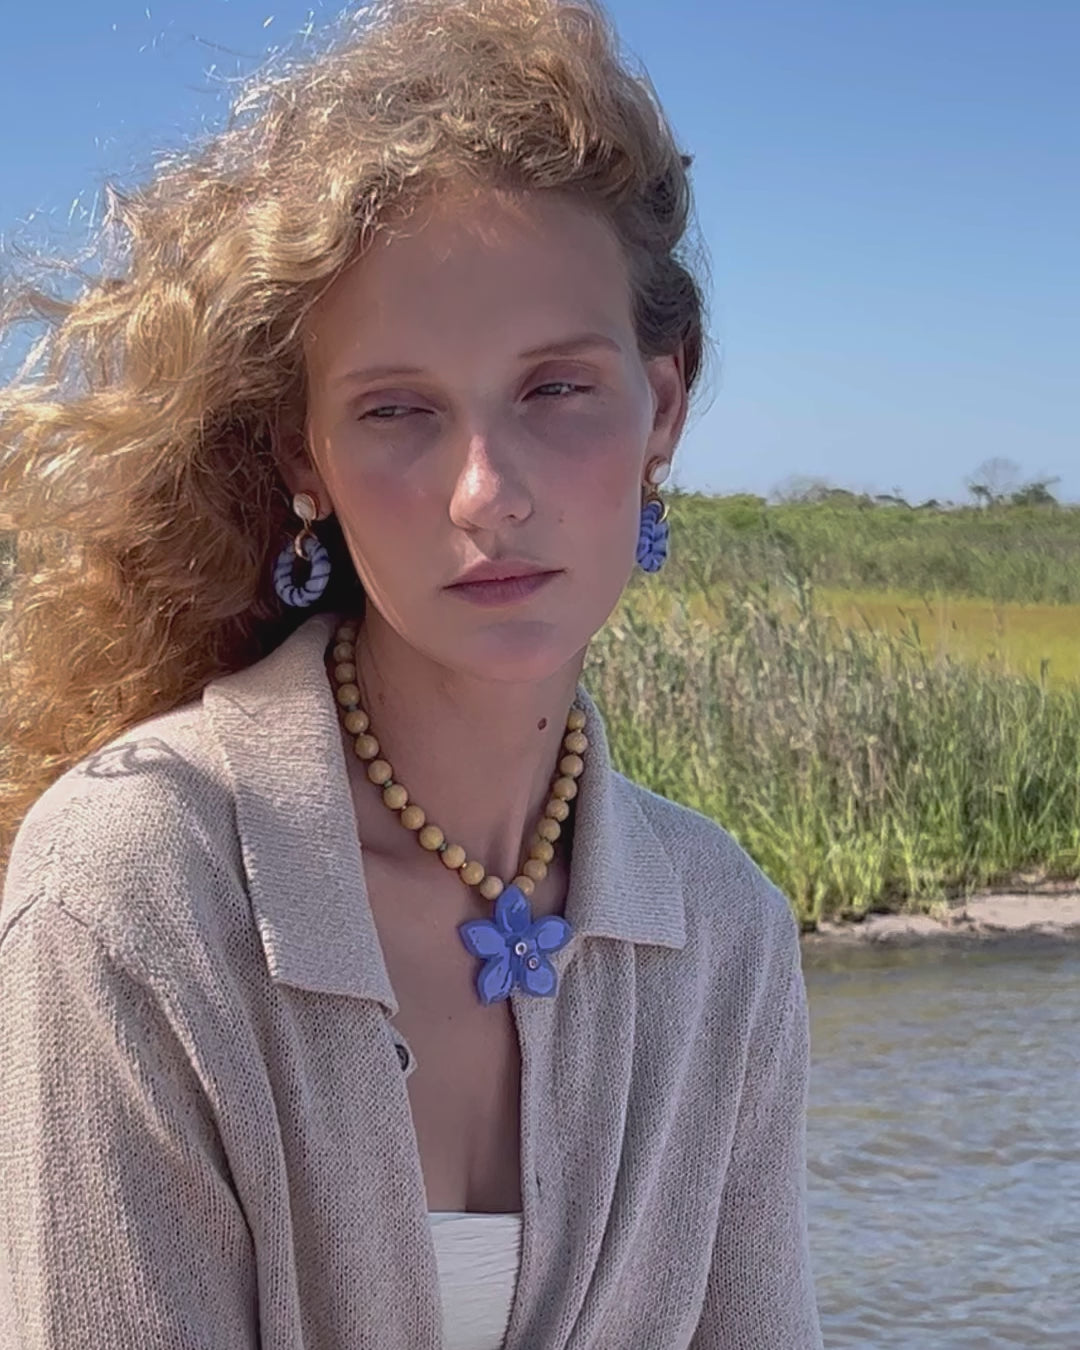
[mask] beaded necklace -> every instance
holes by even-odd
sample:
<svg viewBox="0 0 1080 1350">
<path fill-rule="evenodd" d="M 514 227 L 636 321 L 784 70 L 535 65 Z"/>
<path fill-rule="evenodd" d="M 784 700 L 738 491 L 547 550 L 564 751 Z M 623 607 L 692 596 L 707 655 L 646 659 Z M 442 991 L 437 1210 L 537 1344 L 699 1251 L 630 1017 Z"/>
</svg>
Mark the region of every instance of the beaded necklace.
<svg viewBox="0 0 1080 1350">
<path fill-rule="evenodd" d="M 573 933 L 570 925 L 562 916 L 550 915 L 534 921 L 528 899 L 538 882 L 543 880 L 577 791 L 587 745 L 584 710 L 572 704 L 568 714 L 562 751 L 547 803 L 518 874 L 509 885 L 467 855 L 462 845 L 448 842 L 441 828 L 427 820 L 424 810 L 411 801 L 404 785 L 394 779 L 392 767 L 370 729 L 370 717 L 360 705 L 356 652 L 358 625 L 344 622 L 336 630 L 333 651 L 335 692 L 345 730 L 352 736 L 355 753 L 366 765 L 367 779 L 381 790 L 383 804 L 397 815 L 403 827 L 414 832 L 421 848 L 439 855 L 445 867 L 456 872 L 466 886 L 476 887 L 483 899 L 495 902 L 493 919 L 471 919 L 457 926 L 464 947 L 484 963 L 477 973 L 476 986 L 480 1002 L 490 1004 L 506 999 L 515 987 L 532 996 L 551 997 L 557 992 L 558 976 L 547 956 L 565 946 Z"/>
</svg>

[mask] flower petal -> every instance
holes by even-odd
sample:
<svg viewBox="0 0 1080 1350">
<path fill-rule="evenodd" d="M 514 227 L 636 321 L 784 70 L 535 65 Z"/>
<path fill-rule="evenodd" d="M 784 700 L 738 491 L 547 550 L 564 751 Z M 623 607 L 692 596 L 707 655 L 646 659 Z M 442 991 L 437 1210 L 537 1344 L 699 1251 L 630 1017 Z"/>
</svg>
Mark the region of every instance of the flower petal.
<svg viewBox="0 0 1080 1350">
<path fill-rule="evenodd" d="M 458 930 L 465 948 L 473 955 L 482 958 L 498 957 L 506 952 L 506 935 L 488 919 L 467 920 L 458 926 Z"/>
<path fill-rule="evenodd" d="M 524 932 L 532 921 L 531 910 L 526 897 L 517 886 L 511 885 L 505 888 L 496 901 L 495 921 L 506 934 L 515 936 Z"/>
<path fill-rule="evenodd" d="M 531 969 L 527 964 L 523 964 L 521 972 L 521 982 L 526 991 L 530 994 L 538 996 L 549 996 L 555 992 L 557 984 L 557 974 L 546 958 L 539 958 L 539 964 L 535 969 Z"/>
<path fill-rule="evenodd" d="M 494 957 L 486 963 L 477 976 L 477 990 L 482 1003 L 491 1004 L 507 998 L 511 990 L 513 983 L 509 953 L 504 950 L 499 956 Z"/>
<path fill-rule="evenodd" d="M 539 920 L 533 927 L 530 935 L 539 951 L 549 952 L 558 950 L 568 942 L 572 934 L 571 926 L 562 916 L 550 915 Z"/>
</svg>

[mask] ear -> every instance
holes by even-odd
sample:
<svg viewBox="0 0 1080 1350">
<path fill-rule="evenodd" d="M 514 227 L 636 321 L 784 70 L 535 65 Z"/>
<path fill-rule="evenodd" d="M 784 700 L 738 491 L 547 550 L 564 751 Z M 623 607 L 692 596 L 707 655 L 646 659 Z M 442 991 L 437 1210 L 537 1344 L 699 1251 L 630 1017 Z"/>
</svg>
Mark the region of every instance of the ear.
<svg viewBox="0 0 1080 1350">
<path fill-rule="evenodd" d="M 688 395 L 685 382 L 685 356 L 681 342 L 674 354 L 649 358 L 645 363 L 655 402 L 653 425 L 646 444 L 645 464 L 657 456 L 671 461 L 682 432 L 688 411 Z"/>
</svg>

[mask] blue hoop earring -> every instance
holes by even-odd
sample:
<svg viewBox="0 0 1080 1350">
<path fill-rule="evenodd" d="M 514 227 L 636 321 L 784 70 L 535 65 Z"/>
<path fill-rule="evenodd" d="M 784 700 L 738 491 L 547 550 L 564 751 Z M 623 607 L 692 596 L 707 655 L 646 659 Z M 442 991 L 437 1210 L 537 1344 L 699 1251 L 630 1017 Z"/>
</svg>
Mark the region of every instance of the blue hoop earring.
<svg viewBox="0 0 1080 1350">
<path fill-rule="evenodd" d="M 273 580 L 276 592 L 283 602 L 292 607 L 307 607 L 320 598 L 328 584 L 331 568 L 329 553 L 310 527 L 317 516 L 317 503 L 310 493 L 297 493 L 293 499 L 293 510 L 303 520 L 303 527 L 291 543 L 285 545 L 277 557 L 273 573 Z M 310 564 L 307 580 L 300 587 L 293 581 L 293 568 L 297 558 L 304 559 Z"/>
<path fill-rule="evenodd" d="M 666 461 L 658 459 L 652 462 L 647 473 L 649 488 L 646 500 L 642 507 L 636 556 L 637 565 L 650 574 L 662 569 L 668 555 L 669 526 L 667 522 L 668 507 L 654 488 L 666 479 L 671 468 Z"/>
</svg>

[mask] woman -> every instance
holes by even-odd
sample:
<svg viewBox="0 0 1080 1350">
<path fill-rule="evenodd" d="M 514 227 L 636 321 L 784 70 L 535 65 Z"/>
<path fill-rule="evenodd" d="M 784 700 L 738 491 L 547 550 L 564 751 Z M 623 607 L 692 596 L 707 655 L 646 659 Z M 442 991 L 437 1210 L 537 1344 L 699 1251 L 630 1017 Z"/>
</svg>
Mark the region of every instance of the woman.
<svg viewBox="0 0 1080 1350">
<path fill-rule="evenodd" d="M 646 82 L 623 69 L 607 17 L 592 4 L 534 0 L 413 0 L 388 7 L 283 78 L 255 87 L 227 131 L 117 206 L 130 255 L 59 312 L 50 388 L 23 382 L 5 395 L 2 490 L 25 542 L 65 541 L 33 574 L 24 569 L 6 627 L 6 821 L 13 838 L 0 915 L 0 1346 L 242 1350 L 489 1350 L 800 1350 L 821 1345 L 807 1245 L 804 1147 L 809 1034 L 795 920 L 785 899 L 720 826 L 625 779 L 610 764 L 601 716 L 579 680 L 587 648 L 637 565 L 656 571 L 667 550 L 661 498 L 703 349 L 700 289 L 677 253 L 689 212 L 686 164 Z M 85 387 L 62 394 L 62 362 L 77 361 Z"/>
</svg>

